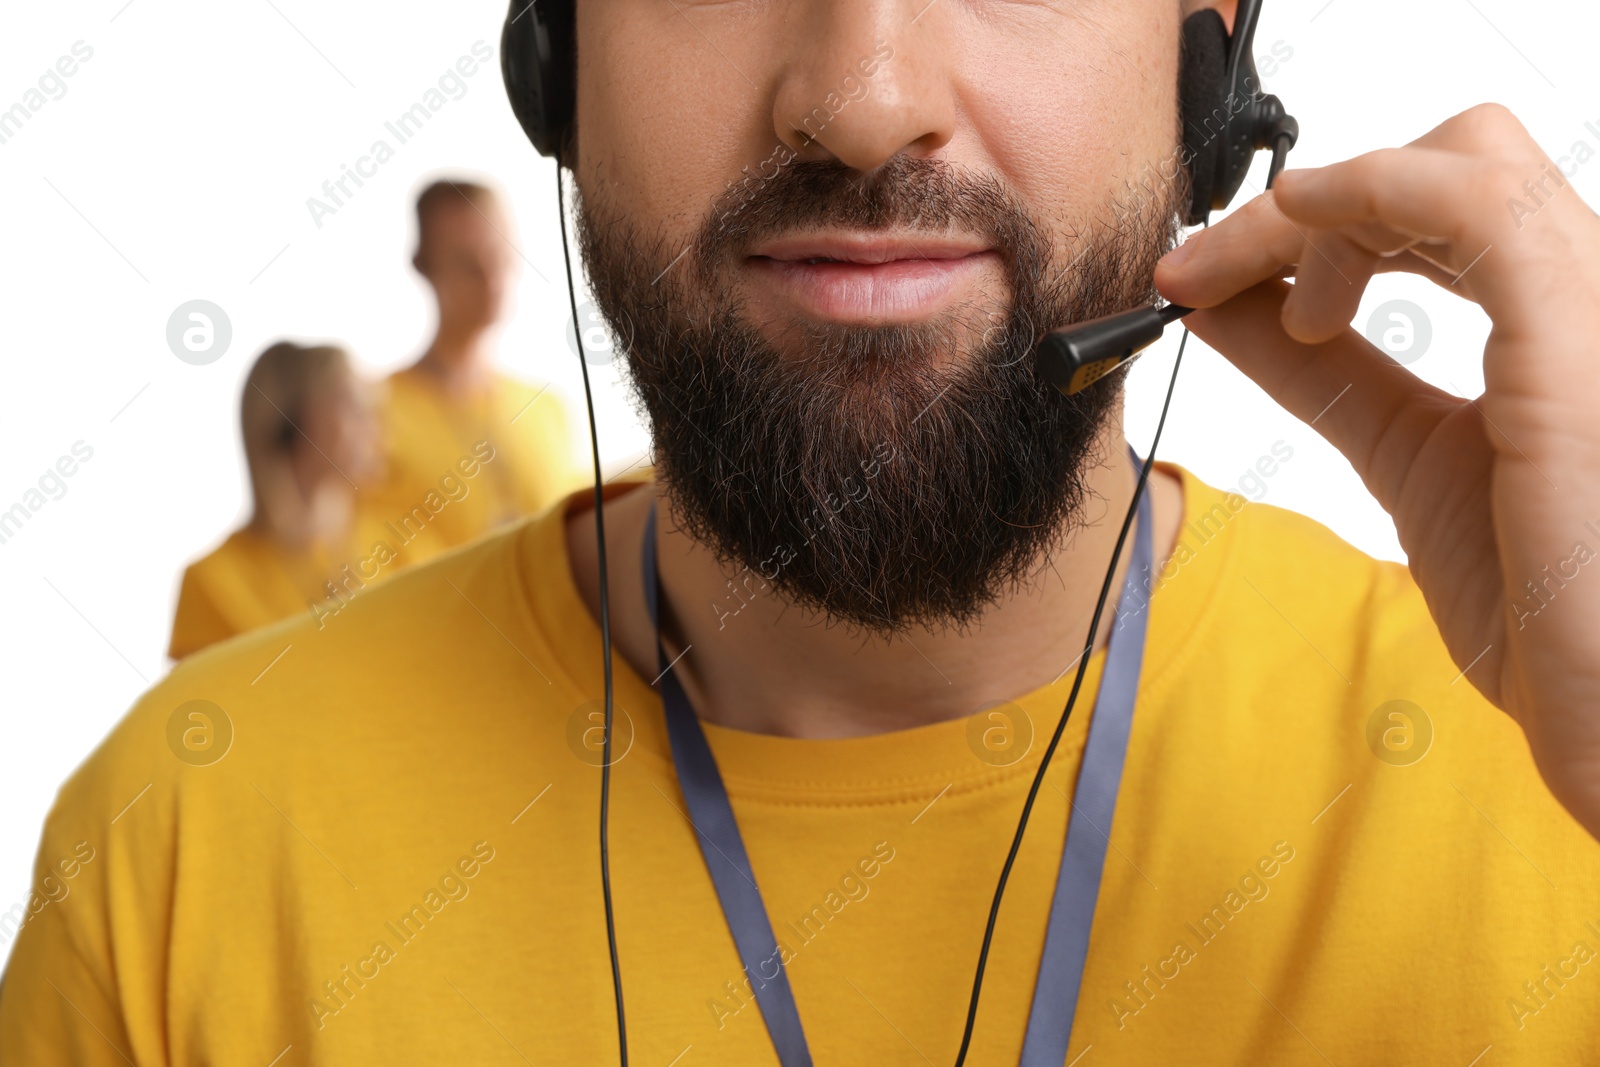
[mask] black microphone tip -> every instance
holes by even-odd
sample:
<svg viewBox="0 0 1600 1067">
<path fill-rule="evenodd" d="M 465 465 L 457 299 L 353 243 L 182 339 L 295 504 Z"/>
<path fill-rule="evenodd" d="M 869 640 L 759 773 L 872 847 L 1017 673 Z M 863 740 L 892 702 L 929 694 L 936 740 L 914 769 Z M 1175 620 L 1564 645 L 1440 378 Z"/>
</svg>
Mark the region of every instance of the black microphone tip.
<svg viewBox="0 0 1600 1067">
<path fill-rule="evenodd" d="M 1102 317 L 1049 332 L 1040 341 L 1035 353 L 1035 367 L 1040 376 L 1066 395 L 1073 395 L 1094 384 L 1160 338 L 1166 325 L 1193 309 L 1168 303 L 1160 308 L 1150 306 Z"/>
</svg>

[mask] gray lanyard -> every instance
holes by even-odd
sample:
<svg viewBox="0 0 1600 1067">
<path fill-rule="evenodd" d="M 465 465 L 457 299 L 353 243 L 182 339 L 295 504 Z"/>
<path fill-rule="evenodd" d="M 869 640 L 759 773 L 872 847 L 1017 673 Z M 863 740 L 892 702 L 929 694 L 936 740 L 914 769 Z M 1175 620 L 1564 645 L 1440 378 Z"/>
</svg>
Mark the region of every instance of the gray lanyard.
<svg viewBox="0 0 1600 1067">
<path fill-rule="evenodd" d="M 1021 1059 L 1020 1067 L 1061 1067 L 1065 1063 L 1127 747 L 1144 651 L 1147 616 L 1138 588 L 1153 566 L 1150 493 L 1144 492 L 1139 502 L 1134 551 L 1118 603 L 1119 625 L 1113 630 L 1080 768 Z M 655 508 L 646 520 L 642 551 L 643 580 L 650 618 L 656 629 L 662 701 L 677 777 L 724 915 L 782 1067 L 811 1067 L 813 1062 L 775 937 L 717 765 L 701 725 L 670 665 L 660 641 Z"/>
</svg>

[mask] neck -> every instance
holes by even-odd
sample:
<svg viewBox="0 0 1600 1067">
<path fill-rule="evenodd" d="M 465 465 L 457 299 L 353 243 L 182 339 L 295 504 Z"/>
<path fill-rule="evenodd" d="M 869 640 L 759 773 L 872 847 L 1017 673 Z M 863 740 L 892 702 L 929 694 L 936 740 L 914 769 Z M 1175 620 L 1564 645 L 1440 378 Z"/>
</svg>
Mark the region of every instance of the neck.
<svg viewBox="0 0 1600 1067">
<path fill-rule="evenodd" d="M 249 529 L 291 551 L 302 552 L 339 544 L 351 525 L 354 504 L 353 493 L 343 481 L 324 478 L 313 481 L 296 477 L 285 486 L 292 491 L 279 493 L 269 506 L 263 507 L 259 500 L 248 525 Z"/>
<path fill-rule="evenodd" d="M 492 363 L 489 329 L 450 328 L 442 324 L 440 329 L 413 368 L 435 380 L 447 392 L 454 395 L 467 395 L 483 390 L 490 380 Z"/>
<path fill-rule="evenodd" d="M 639 556 L 644 520 L 651 506 L 657 507 L 658 556 L 668 659 L 683 654 L 673 668 L 700 717 L 720 725 L 759 733 L 808 738 L 850 737 L 905 729 L 973 714 L 982 707 L 1050 684 L 1076 664 L 1137 475 L 1118 433 L 1103 444 L 1105 459 L 1091 474 L 1083 518 L 1062 546 L 1039 564 L 1034 581 L 1003 596 L 973 627 L 962 632 L 916 629 L 890 639 L 862 638 L 798 610 L 762 584 L 757 574 L 718 564 L 713 552 L 673 526 L 665 499 L 657 500 L 654 485 L 614 498 L 605 505 L 614 648 L 643 679 L 658 674 L 655 632 L 646 613 Z M 1147 490 L 1152 493 L 1155 557 L 1165 560 L 1181 522 L 1182 492 L 1176 477 L 1153 468 Z M 593 512 L 586 510 L 568 518 L 568 538 L 575 579 L 593 614 L 599 614 Z M 1131 530 L 1097 636 L 1097 649 L 1109 638 L 1112 609 L 1131 555 Z"/>
</svg>

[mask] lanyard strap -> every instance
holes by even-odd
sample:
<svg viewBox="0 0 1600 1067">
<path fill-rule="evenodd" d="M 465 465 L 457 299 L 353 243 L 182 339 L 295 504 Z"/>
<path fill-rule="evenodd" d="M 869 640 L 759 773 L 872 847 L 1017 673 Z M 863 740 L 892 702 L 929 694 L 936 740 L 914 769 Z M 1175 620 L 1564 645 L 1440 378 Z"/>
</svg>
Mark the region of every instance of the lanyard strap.
<svg viewBox="0 0 1600 1067">
<path fill-rule="evenodd" d="M 1138 593 L 1140 579 L 1152 568 L 1151 495 L 1145 491 L 1139 501 L 1134 550 L 1117 609 L 1131 612 L 1113 629 L 1079 774 L 1021 1060 L 1022 1067 L 1060 1067 L 1065 1063 L 1131 725 L 1145 641 L 1147 611 Z M 812 1067 L 812 1061 L 786 969 L 718 767 L 704 732 L 668 660 L 660 637 L 655 508 L 646 518 L 642 549 L 643 582 L 649 615 L 656 630 L 663 708 L 677 777 L 724 915 L 782 1067 Z"/>
<path fill-rule="evenodd" d="M 693 826 L 699 834 L 702 853 L 741 960 L 782 1067 L 812 1067 L 812 1061 L 786 971 L 723 781 L 703 730 L 669 662 L 660 641 L 659 596 L 655 527 L 656 513 L 653 505 L 646 519 L 642 559 L 644 585 L 649 613 L 656 631 L 661 694 L 675 769 Z"/>
<path fill-rule="evenodd" d="M 1061 1067 L 1066 1061 L 1129 738 L 1142 665 L 1149 605 L 1138 593 L 1141 581 L 1147 591 L 1154 557 L 1149 487 L 1139 501 L 1134 551 L 1120 597 L 1072 801 L 1072 807 L 1021 1059 L 1019 1067 Z"/>
</svg>

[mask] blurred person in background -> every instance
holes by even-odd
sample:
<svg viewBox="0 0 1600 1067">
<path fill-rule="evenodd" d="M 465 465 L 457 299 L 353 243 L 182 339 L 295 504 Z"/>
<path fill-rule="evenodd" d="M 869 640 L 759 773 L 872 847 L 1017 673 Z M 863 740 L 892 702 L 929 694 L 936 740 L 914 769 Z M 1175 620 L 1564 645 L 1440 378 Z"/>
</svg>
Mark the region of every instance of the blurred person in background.
<svg viewBox="0 0 1600 1067">
<path fill-rule="evenodd" d="M 486 185 L 449 178 L 428 184 L 416 201 L 418 244 L 412 263 L 434 292 L 438 311 L 436 332 L 420 359 L 389 378 L 383 419 L 387 453 L 387 477 L 368 502 L 376 517 L 391 524 L 417 559 L 464 543 L 515 518 L 538 512 L 587 480 L 588 470 L 574 450 L 569 418 L 558 397 L 543 385 L 523 382 L 498 372 L 493 365 L 494 336 L 505 318 L 515 274 L 515 250 L 509 238 L 510 221 L 500 196 Z"/>
<path fill-rule="evenodd" d="M 314 614 L 330 609 L 399 559 L 399 548 L 391 548 L 356 508 L 357 489 L 376 480 L 382 462 L 371 387 L 359 377 L 347 352 L 338 346 L 278 342 L 259 355 L 246 380 L 241 405 L 242 432 L 253 497 L 251 520 L 184 572 L 169 650 L 177 660 L 219 641 L 310 609 Z M 346 569 L 361 576 L 353 582 Z"/>
</svg>

